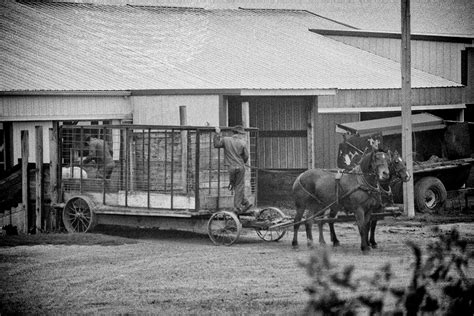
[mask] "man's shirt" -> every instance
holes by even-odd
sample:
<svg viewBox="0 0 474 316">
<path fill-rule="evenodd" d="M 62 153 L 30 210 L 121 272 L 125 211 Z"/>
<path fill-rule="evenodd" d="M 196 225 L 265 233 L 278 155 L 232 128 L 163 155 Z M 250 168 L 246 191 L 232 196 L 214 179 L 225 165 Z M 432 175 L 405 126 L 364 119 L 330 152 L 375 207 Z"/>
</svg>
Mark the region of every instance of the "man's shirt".
<svg viewBox="0 0 474 316">
<path fill-rule="evenodd" d="M 224 148 L 225 156 L 225 164 L 232 168 L 243 167 L 246 162 L 248 161 L 249 155 L 245 140 L 243 135 L 235 134 L 230 137 L 224 137 L 220 134 L 214 134 L 214 148 Z"/>
</svg>

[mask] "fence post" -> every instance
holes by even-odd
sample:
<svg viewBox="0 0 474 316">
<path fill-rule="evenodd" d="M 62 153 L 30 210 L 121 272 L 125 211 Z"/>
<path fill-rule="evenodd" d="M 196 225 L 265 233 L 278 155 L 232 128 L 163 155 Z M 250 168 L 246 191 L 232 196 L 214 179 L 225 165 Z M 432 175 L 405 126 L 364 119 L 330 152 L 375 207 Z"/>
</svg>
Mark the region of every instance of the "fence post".
<svg viewBox="0 0 474 316">
<path fill-rule="evenodd" d="M 29 135 L 27 130 L 21 130 L 21 149 L 22 171 L 22 202 L 24 209 L 24 231 L 27 235 L 29 226 L 28 222 L 29 206 L 29 180 L 28 172 L 29 150 Z"/>
<path fill-rule="evenodd" d="M 56 224 L 58 221 L 58 217 L 53 209 L 55 204 L 59 203 L 58 173 L 58 147 L 58 130 L 59 122 L 53 122 L 52 129 L 49 129 L 50 160 L 50 186 L 49 186 L 51 202 L 50 215 L 49 219 L 50 221 L 50 227 L 53 231 L 58 228 Z"/>
<path fill-rule="evenodd" d="M 42 223 L 43 219 L 42 215 L 43 215 L 43 126 L 35 126 L 35 142 L 36 164 L 35 174 L 36 186 L 35 214 L 36 218 L 36 231 L 37 233 L 41 231 L 43 227 Z"/>
</svg>

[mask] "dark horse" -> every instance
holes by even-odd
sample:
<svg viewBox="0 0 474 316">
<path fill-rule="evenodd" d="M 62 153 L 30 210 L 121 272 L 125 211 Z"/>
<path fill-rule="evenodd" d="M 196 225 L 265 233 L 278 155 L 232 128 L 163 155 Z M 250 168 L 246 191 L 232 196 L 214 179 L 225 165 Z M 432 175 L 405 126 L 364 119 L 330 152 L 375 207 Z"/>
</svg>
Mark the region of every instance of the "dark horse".
<svg viewBox="0 0 474 316">
<path fill-rule="evenodd" d="M 310 169 L 299 175 L 293 185 L 293 194 L 296 206 L 296 215 L 294 221 L 294 234 L 292 244 L 294 248 L 298 247 L 297 235 L 303 215 L 306 209 L 310 212 L 305 223 L 308 246 L 313 247 L 312 229 L 313 217 L 331 209 L 331 213 L 343 210 L 355 214 L 361 238 L 361 248 L 364 252 L 370 250 L 368 243 L 368 236 L 371 213 L 375 209 L 381 207 L 379 181 L 387 180 L 390 176 L 388 164 L 388 154 L 382 151 L 371 151 L 364 154 L 359 164 L 351 171 L 339 173 L 333 171 L 321 169 Z"/>
<path fill-rule="evenodd" d="M 380 186 L 381 202 L 380 208 L 387 205 L 392 205 L 394 204 L 392 192 L 392 187 L 402 184 L 400 181 L 406 182 L 410 180 L 410 176 L 406 168 L 406 164 L 400 156 L 397 151 L 392 153 L 388 150 L 389 162 L 389 169 L 390 175 L 388 179 L 379 181 Z M 372 248 L 376 248 L 377 244 L 375 241 L 375 231 L 377 223 L 377 219 L 370 219 L 369 243 Z M 330 222 L 329 225 L 331 237 L 331 241 L 333 242 L 333 246 L 338 246 L 339 242 L 335 233 L 334 224 Z M 319 232 L 319 244 L 325 244 L 323 233 L 323 224 L 318 224 Z M 331 211 L 328 217 L 335 217 L 338 213 L 332 210 Z"/>
<path fill-rule="evenodd" d="M 392 188 L 396 186 L 400 186 L 401 182 L 408 182 L 411 177 L 407 170 L 406 165 L 404 161 L 397 151 L 391 153 L 389 151 L 390 157 L 389 165 L 390 175 L 389 179 L 379 182 L 382 190 L 382 206 L 389 205 L 393 205 L 394 203 L 392 192 Z M 375 231 L 377 223 L 377 219 L 373 219 L 370 223 L 370 234 L 369 242 L 372 248 L 377 248 L 377 244 L 375 240 Z"/>
</svg>

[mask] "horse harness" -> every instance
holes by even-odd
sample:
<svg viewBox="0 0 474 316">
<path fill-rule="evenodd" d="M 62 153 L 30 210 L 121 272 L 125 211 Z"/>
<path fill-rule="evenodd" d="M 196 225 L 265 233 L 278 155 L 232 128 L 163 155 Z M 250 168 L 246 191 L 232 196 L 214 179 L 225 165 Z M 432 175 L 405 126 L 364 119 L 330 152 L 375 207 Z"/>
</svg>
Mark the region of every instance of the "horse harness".
<svg viewBox="0 0 474 316">
<path fill-rule="evenodd" d="M 369 196 L 368 200 L 371 197 L 381 204 L 382 203 L 382 199 L 381 195 L 387 192 L 377 183 L 377 186 L 374 186 L 368 183 L 360 169 L 360 166 L 356 166 L 351 172 L 345 172 L 345 170 L 337 169 L 339 170 L 324 170 L 327 172 L 336 172 L 335 180 L 336 200 L 325 207 L 316 214 L 305 220 L 308 220 L 321 215 L 328 209 L 335 205 L 339 205 L 341 202 L 343 200 L 355 192 L 359 190 L 364 190 Z M 352 174 L 356 174 L 357 176 L 358 185 L 350 190 L 345 192 L 341 195 L 340 193 L 343 189 L 340 183 L 340 181 L 345 173 Z M 323 202 L 316 196 L 310 192 L 302 185 L 300 177 L 298 177 L 297 180 L 304 192 L 318 203 L 323 205 Z"/>
</svg>

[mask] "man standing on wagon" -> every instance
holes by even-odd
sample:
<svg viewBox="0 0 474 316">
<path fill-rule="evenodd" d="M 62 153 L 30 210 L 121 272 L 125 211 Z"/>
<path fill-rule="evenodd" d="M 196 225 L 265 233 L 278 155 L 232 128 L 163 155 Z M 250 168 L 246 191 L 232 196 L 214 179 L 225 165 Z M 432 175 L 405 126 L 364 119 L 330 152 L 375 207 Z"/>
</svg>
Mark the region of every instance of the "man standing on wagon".
<svg viewBox="0 0 474 316">
<path fill-rule="evenodd" d="M 245 129 L 241 126 L 236 126 L 232 128 L 233 135 L 230 137 L 223 137 L 219 127 L 215 127 L 214 144 L 214 148 L 224 148 L 225 162 L 229 169 L 230 186 L 234 191 L 234 207 L 238 215 L 239 214 L 246 213 L 253 205 L 246 199 L 244 191 L 245 191 L 245 163 L 247 163 L 249 156 L 245 134 Z"/>
</svg>

